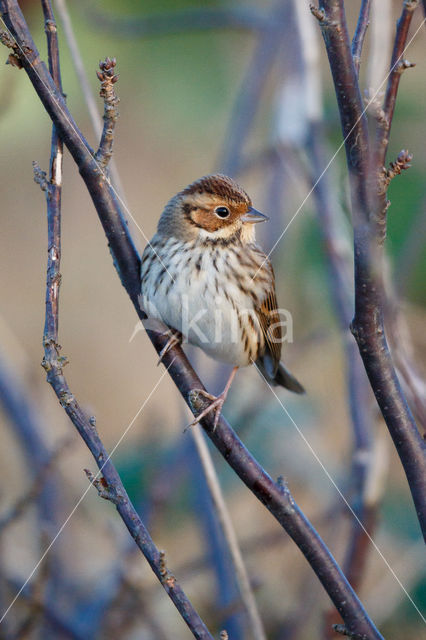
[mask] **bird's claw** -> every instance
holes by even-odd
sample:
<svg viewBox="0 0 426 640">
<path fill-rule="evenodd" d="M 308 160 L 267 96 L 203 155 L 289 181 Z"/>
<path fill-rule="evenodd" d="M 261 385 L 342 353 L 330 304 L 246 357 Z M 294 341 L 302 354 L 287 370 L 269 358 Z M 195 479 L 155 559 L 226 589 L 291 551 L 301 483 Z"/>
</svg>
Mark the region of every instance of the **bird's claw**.
<svg viewBox="0 0 426 640">
<path fill-rule="evenodd" d="M 177 331 L 167 331 L 163 335 L 170 335 L 170 337 L 165 345 L 162 349 L 159 354 L 159 359 L 156 366 L 159 366 L 167 352 L 177 344 L 181 343 L 181 334 Z"/>
<path fill-rule="evenodd" d="M 215 415 L 212 432 L 215 431 L 222 412 L 223 405 L 226 399 L 226 395 L 223 391 L 219 396 L 215 396 L 201 389 L 196 389 L 197 393 L 201 395 L 210 400 L 211 400 L 211 404 L 202 411 L 185 429 L 185 431 L 191 427 L 197 424 L 207 415 L 213 411 L 215 411 Z"/>
<path fill-rule="evenodd" d="M 199 394 L 212 401 L 211 404 L 202 411 L 188 426 L 184 431 L 198 423 L 207 415 L 212 411 L 215 410 L 215 415 L 212 433 L 216 430 L 217 425 L 222 412 L 222 408 L 228 394 L 229 390 L 238 368 L 236 365 L 231 373 L 223 391 L 219 396 L 215 396 L 202 389 L 194 389 L 190 392 L 189 399 L 192 408 L 196 411 L 199 407 L 198 398 Z"/>
</svg>

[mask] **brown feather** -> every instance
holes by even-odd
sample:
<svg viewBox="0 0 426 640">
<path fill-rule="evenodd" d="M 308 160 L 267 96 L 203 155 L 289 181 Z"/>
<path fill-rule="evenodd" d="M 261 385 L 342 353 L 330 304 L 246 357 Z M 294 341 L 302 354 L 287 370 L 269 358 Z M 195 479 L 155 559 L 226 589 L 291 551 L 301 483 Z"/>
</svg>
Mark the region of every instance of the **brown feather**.
<svg viewBox="0 0 426 640">
<path fill-rule="evenodd" d="M 274 376 L 278 367 L 281 355 L 281 342 L 282 334 L 275 289 L 274 275 L 271 264 L 267 264 L 270 270 L 271 282 L 271 287 L 267 292 L 265 297 L 260 306 L 256 311 L 262 333 L 265 343 L 265 352 L 263 355 L 269 355 L 272 360 Z"/>
</svg>

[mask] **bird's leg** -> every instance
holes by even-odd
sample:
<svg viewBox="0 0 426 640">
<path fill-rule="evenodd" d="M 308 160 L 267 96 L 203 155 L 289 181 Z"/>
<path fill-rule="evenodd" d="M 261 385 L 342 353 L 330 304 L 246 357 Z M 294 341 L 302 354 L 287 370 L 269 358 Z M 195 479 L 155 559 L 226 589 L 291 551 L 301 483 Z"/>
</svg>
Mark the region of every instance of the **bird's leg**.
<svg viewBox="0 0 426 640">
<path fill-rule="evenodd" d="M 157 363 L 157 367 L 161 363 L 164 357 L 168 351 L 176 345 L 180 343 L 182 339 L 182 334 L 178 331 L 174 331 L 169 329 L 161 335 L 170 335 L 170 337 L 165 345 L 162 349 L 159 354 L 159 359 Z"/>
<path fill-rule="evenodd" d="M 223 405 L 225 402 L 230 388 L 239 366 L 235 366 L 232 371 L 223 391 L 219 396 L 215 396 L 201 389 L 197 391 L 208 399 L 212 401 L 210 405 L 205 409 L 190 423 L 189 427 L 198 423 L 208 414 L 212 411 L 215 411 L 215 415 L 213 429 L 213 433 L 217 426 L 222 410 Z"/>
</svg>

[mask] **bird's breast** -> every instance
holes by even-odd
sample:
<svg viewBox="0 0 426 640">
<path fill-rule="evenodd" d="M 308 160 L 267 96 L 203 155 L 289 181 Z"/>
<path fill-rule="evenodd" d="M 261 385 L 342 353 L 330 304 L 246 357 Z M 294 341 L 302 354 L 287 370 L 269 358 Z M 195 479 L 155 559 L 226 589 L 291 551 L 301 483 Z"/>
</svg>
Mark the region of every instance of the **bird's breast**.
<svg viewBox="0 0 426 640">
<path fill-rule="evenodd" d="M 180 331 L 189 343 L 197 345 L 214 358 L 235 365 L 244 366 L 257 359 L 259 351 L 263 348 L 263 339 L 256 322 L 256 308 L 264 298 L 267 275 L 262 268 L 256 273 L 261 265 L 261 254 L 241 247 L 232 247 L 180 242 L 173 238 L 165 242 L 154 236 L 151 246 L 147 247 L 142 258 L 142 304 L 147 314 Z"/>
</svg>

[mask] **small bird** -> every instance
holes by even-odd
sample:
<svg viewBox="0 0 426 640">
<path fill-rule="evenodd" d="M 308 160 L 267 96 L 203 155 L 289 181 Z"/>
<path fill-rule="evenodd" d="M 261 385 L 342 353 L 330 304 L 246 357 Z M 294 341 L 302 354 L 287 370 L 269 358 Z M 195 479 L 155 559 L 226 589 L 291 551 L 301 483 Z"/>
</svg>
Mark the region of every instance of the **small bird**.
<svg viewBox="0 0 426 640">
<path fill-rule="evenodd" d="M 157 232 L 144 250 L 141 269 L 141 304 L 148 317 L 159 321 L 173 331 L 160 356 L 160 360 L 172 346 L 183 339 L 199 347 L 214 359 L 230 364 L 234 367 L 223 392 L 217 397 L 200 390 L 212 403 L 190 424 L 195 424 L 211 411 L 215 411 L 214 430 L 217 425 L 221 411 L 233 379 L 238 368 L 255 363 L 270 384 L 280 385 L 296 393 L 304 393 L 304 388 L 280 362 L 282 335 L 276 297 L 274 273 L 269 259 L 255 243 L 255 224 L 269 219 L 254 208 L 248 194 L 228 176 L 217 174 L 200 178 L 175 195 L 166 205 L 159 221 Z"/>
</svg>

